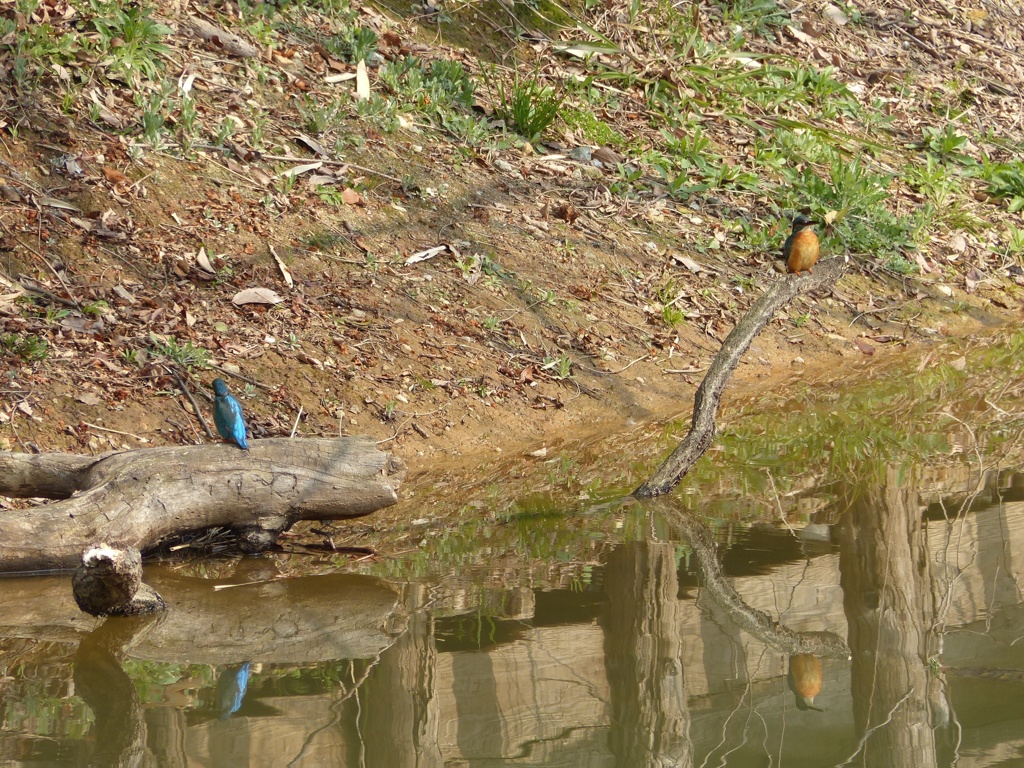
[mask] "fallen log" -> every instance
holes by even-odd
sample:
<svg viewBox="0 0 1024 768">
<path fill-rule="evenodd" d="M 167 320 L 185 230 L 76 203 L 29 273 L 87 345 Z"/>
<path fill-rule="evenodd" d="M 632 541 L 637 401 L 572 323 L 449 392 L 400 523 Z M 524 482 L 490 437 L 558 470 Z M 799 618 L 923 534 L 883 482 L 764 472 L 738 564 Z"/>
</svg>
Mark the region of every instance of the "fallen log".
<svg viewBox="0 0 1024 768">
<path fill-rule="evenodd" d="M 333 520 L 362 516 L 396 503 L 405 468 L 402 460 L 381 451 L 367 438 L 299 439 L 274 438 L 252 441 L 249 452 L 227 444 L 151 448 L 89 457 L 0 453 L 0 495 L 64 499 L 46 506 L 8 511 L 0 517 L 0 568 L 2 572 L 74 568 L 84 551 L 102 541 L 114 548 L 151 549 L 168 538 L 212 527 L 234 528 L 248 541 L 268 543 L 299 520 Z"/>
<path fill-rule="evenodd" d="M 716 418 L 722 395 L 733 372 L 754 339 L 774 316 L 778 309 L 801 293 L 832 287 L 847 269 L 848 259 L 836 257 L 817 263 L 812 271 L 778 279 L 755 301 L 746 314 L 728 335 L 708 370 L 694 397 L 694 407 L 690 430 L 656 472 L 633 492 L 634 498 L 651 498 L 670 492 L 710 446 L 716 433 Z"/>
</svg>

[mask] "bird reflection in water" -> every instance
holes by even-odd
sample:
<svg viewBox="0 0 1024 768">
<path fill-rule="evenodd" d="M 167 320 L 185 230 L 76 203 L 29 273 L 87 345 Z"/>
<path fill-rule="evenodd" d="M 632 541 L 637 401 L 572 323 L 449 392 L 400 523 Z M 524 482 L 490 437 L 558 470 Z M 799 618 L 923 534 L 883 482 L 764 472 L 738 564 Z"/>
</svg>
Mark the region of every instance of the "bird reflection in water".
<svg viewBox="0 0 1024 768">
<path fill-rule="evenodd" d="M 229 667 L 222 672 L 217 682 L 216 691 L 216 706 L 219 718 L 225 721 L 240 709 L 246 693 L 252 668 L 252 662 L 247 662 L 236 667 Z"/>
<path fill-rule="evenodd" d="M 802 711 L 808 710 L 823 711 L 819 708 L 813 706 L 815 697 L 820 693 L 822 685 L 822 668 L 819 660 L 814 654 L 796 654 L 789 657 L 789 669 L 787 679 L 788 686 L 795 696 L 797 708 Z"/>
</svg>

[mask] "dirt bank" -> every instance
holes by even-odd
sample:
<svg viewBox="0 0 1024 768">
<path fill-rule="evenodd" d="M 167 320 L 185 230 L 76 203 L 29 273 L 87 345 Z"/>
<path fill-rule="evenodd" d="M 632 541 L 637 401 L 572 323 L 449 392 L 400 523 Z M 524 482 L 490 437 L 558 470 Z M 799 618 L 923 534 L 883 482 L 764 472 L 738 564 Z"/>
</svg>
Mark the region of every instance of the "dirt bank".
<svg viewBox="0 0 1024 768">
<path fill-rule="evenodd" d="M 662 140 L 635 120 L 641 107 L 649 124 L 668 121 L 642 99 L 647 80 L 623 88 L 615 105 L 564 85 L 562 116 L 594 113 L 618 136 L 612 162 L 596 165 L 572 149 L 604 147 L 578 123 L 556 123 L 531 144 L 496 119 L 496 93 L 487 87 L 487 52 L 445 43 L 452 19 L 425 22 L 410 9 L 377 7 L 333 15 L 328 2 L 257 17 L 195 3 L 196 9 L 253 44 L 256 56 L 240 57 L 185 33 L 184 12 L 152 11 L 165 24 L 153 74 L 120 67 L 123 46 L 91 59 L 97 21 L 90 15 L 11 17 L 15 36 L 50 30 L 84 37 L 76 58 L 17 47 L 3 54 L 13 86 L 4 99 L 0 156 L 0 338 L 3 342 L 0 450 L 84 452 L 208 440 L 180 392 L 176 374 L 195 391 L 224 373 L 245 407 L 253 436 L 369 434 L 410 463 L 410 491 L 444 468 L 486 466 L 500 457 L 655 421 L 689 409 L 695 385 L 732 325 L 768 281 L 779 278 L 777 251 L 797 206 L 818 214 L 825 251 L 850 254 L 855 266 L 832 293 L 798 300 L 757 340 L 737 374 L 744 387 L 810 367 L 852 368 L 911 344 L 1019 316 L 1021 274 L 1004 199 L 980 194 L 985 184 L 964 173 L 947 207 L 964 215 L 928 220 L 929 234 L 882 252 L 865 252 L 856 199 L 845 209 L 796 185 L 792 206 L 772 197 L 773 186 L 703 181 L 686 195 L 660 181 L 646 152 Z M 954 71 L 926 51 L 894 44 L 884 25 L 864 22 L 827 29 L 816 8 L 803 11 L 803 27 L 782 7 L 771 32 L 748 31 L 745 47 L 767 57 L 818 24 L 812 59 L 850 84 L 871 82 L 872 95 L 854 88 L 843 98 L 923 98 Z M 929 204 L 929 194 L 897 174 L 899 160 L 955 168 L 1022 137 L 999 89 L 974 92 L 974 107 L 1006 141 L 986 144 L 915 145 L 946 121 L 933 111 L 894 114 L 874 162 L 892 172 L 882 207 L 900 215 Z M 408 56 L 463 63 L 479 90 L 475 110 L 490 139 L 476 143 L 454 136 L 417 92 L 402 91 L 384 73 Z M 379 53 L 369 78 L 376 110 L 399 105 L 387 120 L 339 92 L 332 75 L 358 75 L 358 65 L 316 47 L 308 33 L 342 30 L 372 29 Z M 736 121 L 702 104 L 707 155 L 719 170 L 748 162 L 753 138 L 736 135 Z M 574 71 L 549 42 L 513 44 L 505 34 L 501 56 L 535 60 L 541 82 L 573 83 Z M 999 45 L 997 19 L 931 18 L 921 10 L 916 21 L 948 33 L 953 44 Z M 856 44 L 872 42 L 880 61 L 914 69 L 915 78 L 872 80 L 858 63 L 828 69 Z M 710 40 L 730 46 L 721 7 L 696 5 Z M 800 169 L 843 186 L 820 159 Z M 272 290 L 271 303 L 242 303 L 246 289 Z M 16 80 L 18 61 L 37 67 L 34 76 Z M 854 133 L 849 116 L 831 124 Z M 637 62 L 652 54 L 638 42 Z M 992 15 L 1020 13 L 998 5 Z"/>
</svg>

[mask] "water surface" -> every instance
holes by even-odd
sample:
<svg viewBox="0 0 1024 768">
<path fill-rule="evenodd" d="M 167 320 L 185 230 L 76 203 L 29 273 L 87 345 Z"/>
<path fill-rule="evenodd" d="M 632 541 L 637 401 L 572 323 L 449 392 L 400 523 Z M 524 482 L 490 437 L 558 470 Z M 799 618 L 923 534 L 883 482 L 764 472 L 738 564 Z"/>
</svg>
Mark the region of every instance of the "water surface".
<svg viewBox="0 0 1024 768">
<path fill-rule="evenodd" d="M 596 503 L 615 495 L 590 479 L 592 462 L 585 454 L 547 466 L 544 482 L 567 493 L 535 493 L 489 514 L 481 501 L 461 524 L 437 524 L 424 500 L 423 521 L 407 525 L 388 557 L 366 560 L 285 555 L 149 565 L 146 578 L 172 606 L 164 616 L 101 621 L 81 614 L 73 604 L 68 576 L 0 579 L 0 761 L 3 765 L 344 766 L 925 766 L 1016 765 L 1024 745 L 1024 611 L 1015 552 L 1024 548 L 1024 477 L 988 454 L 957 451 L 952 436 L 904 443 L 890 423 L 888 444 L 938 448 L 932 455 L 880 456 L 876 446 L 857 460 L 836 462 L 839 440 L 832 438 L 829 463 L 793 473 L 794 438 L 770 448 L 735 430 L 723 435 L 724 452 L 706 463 L 673 499 L 645 504 Z M 500 481 L 485 493 L 501 496 Z"/>
</svg>

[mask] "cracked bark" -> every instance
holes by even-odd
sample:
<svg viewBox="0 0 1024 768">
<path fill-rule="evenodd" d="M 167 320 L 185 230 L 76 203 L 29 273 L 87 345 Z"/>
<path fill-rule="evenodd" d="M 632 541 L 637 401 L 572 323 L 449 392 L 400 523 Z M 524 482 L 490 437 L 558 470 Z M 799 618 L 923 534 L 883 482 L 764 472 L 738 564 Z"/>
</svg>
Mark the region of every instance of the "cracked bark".
<svg viewBox="0 0 1024 768">
<path fill-rule="evenodd" d="M 232 527 L 258 540 L 261 532 L 271 533 L 270 539 L 300 520 L 331 520 L 362 516 L 395 503 L 405 471 L 404 464 L 365 438 L 311 439 L 294 440 L 279 438 L 254 441 L 248 453 L 226 444 L 153 448 L 88 457 L 0 453 L 0 495 L 64 499 L 41 507 L 10 511 L 0 517 L 0 572 L 71 568 L 78 564 L 83 551 L 101 542 L 117 548 L 134 547 L 144 552 L 171 536 L 212 527 Z"/>
</svg>

